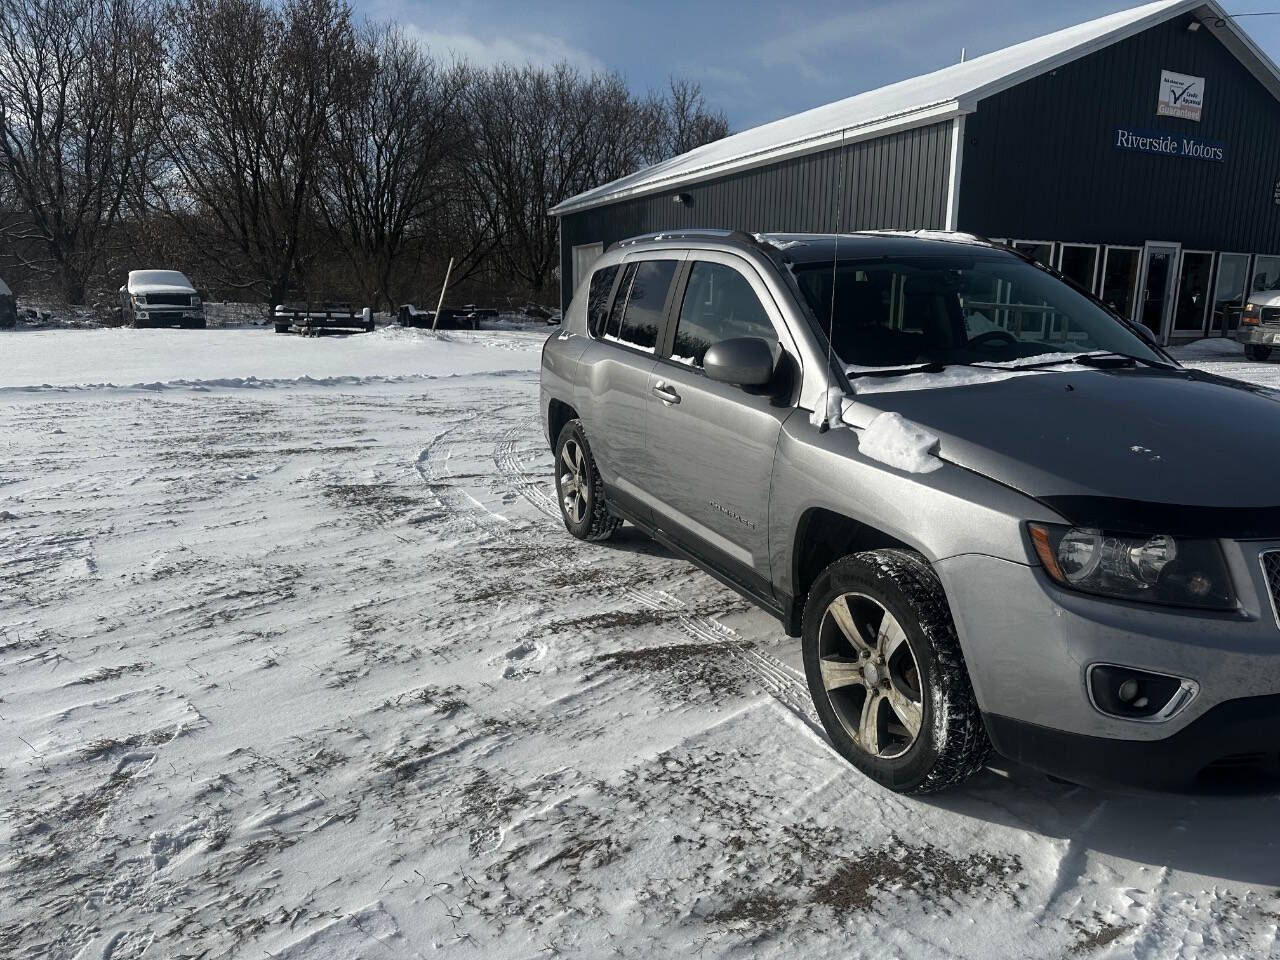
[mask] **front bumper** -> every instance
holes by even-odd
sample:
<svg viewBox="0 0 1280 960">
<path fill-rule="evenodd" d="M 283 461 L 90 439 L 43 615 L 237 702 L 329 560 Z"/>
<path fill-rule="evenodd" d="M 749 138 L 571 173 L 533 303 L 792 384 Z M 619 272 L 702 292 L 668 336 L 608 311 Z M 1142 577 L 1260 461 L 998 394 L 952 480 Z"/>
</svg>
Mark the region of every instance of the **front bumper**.
<svg viewBox="0 0 1280 960">
<path fill-rule="evenodd" d="M 134 327 L 158 328 L 171 327 L 203 327 L 206 322 L 202 308 L 139 308 L 134 313 Z"/>
<path fill-rule="evenodd" d="M 1240 599 L 1241 611 L 1230 614 L 1162 608 L 1100 599 L 1058 589 L 1039 567 L 978 555 L 953 557 L 934 564 L 948 594 L 973 686 L 996 747 L 1003 755 L 1078 782 L 1125 782 L 1167 787 L 1181 785 L 1227 756 L 1262 753 L 1280 762 L 1280 634 L 1259 555 L 1276 544 L 1224 543 L 1224 552 Z M 1096 663 L 1114 664 L 1194 680 L 1199 692 L 1182 711 L 1161 722 L 1122 719 L 1100 713 L 1088 698 L 1087 671 Z"/>
<path fill-rule="evenodd" d="M 1240 326 L 1233 331 L 1232 336 L 1238 343 L 1280 347 L 1280 325 L 1270 324 L 1258 324 L 1254 325 Z"/>
<path fill-rule="evenodd" d="M 984 715 L 986 727 L 996 751 L 1008 758 L 1075 783 L 1094 786 L 1126 786 L 1146 790 L 1191 791 L 1247 786 L 1273 789 L 1280 781 L 1280 694 L 1231 700 L 1218 704 L 1172 736 L 1156 741 L 1122 740 L 1073 734 L 998 715 Z"/>
</svg>

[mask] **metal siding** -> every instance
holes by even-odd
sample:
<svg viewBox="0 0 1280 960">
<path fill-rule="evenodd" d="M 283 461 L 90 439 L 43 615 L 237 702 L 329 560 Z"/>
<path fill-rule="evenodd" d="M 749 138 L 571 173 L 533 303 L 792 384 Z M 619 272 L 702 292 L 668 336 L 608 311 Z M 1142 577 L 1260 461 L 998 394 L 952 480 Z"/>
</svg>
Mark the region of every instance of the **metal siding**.
<svg viewBox="0 0 1280 960">
<path fill-rule="evenodd" d="M 1137 245 L 1148 240 L 1176 241 L 1191 249 L 1280 253 L 1280 208 L 1272 200 L 1280 170 L 1280 104 L 1206 28 L 1189 33 L 1186 18 L 1178 18 L 982 101 L 967 120 L 959 228 L 988 236 Z M 1113 145 L 1116 127 L 1139 128 L 1224 142 L 1227 159 L 1222 163 L 1117 150 Z M 1201 122 L 1156 115 L 1160 71 L 1165 69 L 1206 78 L 1205 101 Z"/>
<path fill-rule="evenodd" d="M 839 147 L 718 178 L 565 216 L 561 222 L 562 307 L 572 291 L 565 288 L 572 275 L 572 247 L 602 241 L 606 248 L 617 241 L 648 232 L 689 228 L 736 229 L 751 232 L 829 232 L 836 228 L 834 212 L 840 166 Z M 949 168 L 951 124 L 950 120 L 845 146 L 845 188 L 840 221 L 842 230 L 889 228 L 944 229 Z M 692 196 L 692 206 L 678 206 L 672 201 L 677 192 Z"/>
</svg>

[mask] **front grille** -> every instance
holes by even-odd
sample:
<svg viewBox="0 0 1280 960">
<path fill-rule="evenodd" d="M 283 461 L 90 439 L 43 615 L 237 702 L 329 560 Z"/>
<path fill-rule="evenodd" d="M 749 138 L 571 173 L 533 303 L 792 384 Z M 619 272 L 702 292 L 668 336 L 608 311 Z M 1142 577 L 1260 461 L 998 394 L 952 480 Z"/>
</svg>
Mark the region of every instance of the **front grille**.
<svg viewBox="0 0 1280 960">
<path fill-rule="evenodd" d="M 1263 308 L 1260 315 L 1262 324 L 1280 324 L 1280 307 Z"/>
<path fill-rule="evenodd" d="M 147 305 L 190 306 L 191 296 L 186 294 L 145 294 L 145 301 Z"/>
<path fill-rule="evenodd" d="M 1270 551 L 1261 554 L 1261 562 L 1268 586 L 1272 603 L 1273 614 L 1276 616 L 1278 625 L 1280 625 L 1280 551 Z"/>
</svg>

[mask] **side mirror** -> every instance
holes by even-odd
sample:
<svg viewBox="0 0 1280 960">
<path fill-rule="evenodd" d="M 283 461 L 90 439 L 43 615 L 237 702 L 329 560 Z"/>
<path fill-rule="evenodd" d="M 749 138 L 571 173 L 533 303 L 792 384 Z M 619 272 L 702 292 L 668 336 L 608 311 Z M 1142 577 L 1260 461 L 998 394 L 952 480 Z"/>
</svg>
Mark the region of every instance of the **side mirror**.
<svg viewBox="0 0 1280 960">
<path fill-rule="evenodd" d="M 748 387 L 756 387 L 768 385 L 774 377 L 775 363 L 772 350 L 764 340 L 750 337 L 731 339 L 719 342 L 708 349 L 704 355 L 703 368 L 706 375 L 711 380 Z"/>
</svg>

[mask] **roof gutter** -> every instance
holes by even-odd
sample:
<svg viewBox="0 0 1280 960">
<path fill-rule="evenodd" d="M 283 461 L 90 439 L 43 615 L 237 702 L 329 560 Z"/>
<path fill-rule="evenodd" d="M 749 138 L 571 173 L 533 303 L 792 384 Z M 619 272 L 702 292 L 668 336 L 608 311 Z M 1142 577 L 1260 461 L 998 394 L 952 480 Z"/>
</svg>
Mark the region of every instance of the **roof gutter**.
<svg viewBox="0 0 1280 960">
<path fill-rule="evenodd" d="M 842 140 L 847 145 L 947 120 L 956 116 L 973 112 L 976 104 L 950 100 L 916 108 L 904 113 L 881 118 L 856 126 L 837 129 L 705 166 L 675 173 L 604 194 L 588 194 L 566 200 L 549 211 L 551 215 L 559 217 L 626 200 L 661 192 L 772 164 L 781 160 L 823 151 L 840 145 Z"/>
</svg>

